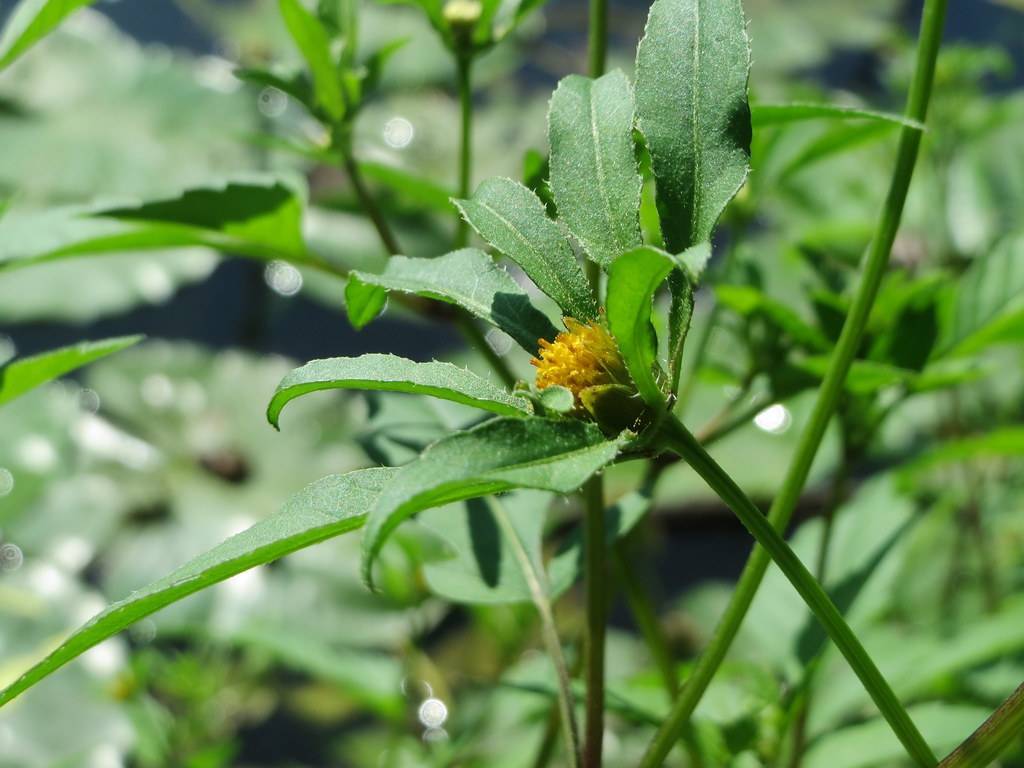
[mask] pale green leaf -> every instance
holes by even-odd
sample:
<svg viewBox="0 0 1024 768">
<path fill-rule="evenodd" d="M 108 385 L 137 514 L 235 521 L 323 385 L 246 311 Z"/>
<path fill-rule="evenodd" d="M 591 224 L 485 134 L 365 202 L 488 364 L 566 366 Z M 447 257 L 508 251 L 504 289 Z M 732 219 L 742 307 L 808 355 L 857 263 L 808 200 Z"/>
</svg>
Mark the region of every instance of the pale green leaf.
<svg viewBox="0 0 1024 768">
<path fill-rule="evenodd" d="M 91 4 L 95 0 L 22 0 L 11 12 L 0 38 L 0 72 L 4 69 L 33 45 L 51 32 L 68 16 L 77 10 Z"/>
<path fill-rule="evenodd" d="M 625 442 L 625 437 L 608 440 L 596 425 L 570 420 L 498 418 L 470 430 L 453 434 L 432 445 L 415 460 L 400 468 L 371 511 L 363 541 L 363 577 L 372 584 L 372 569 L 376 557 L 387 538 L 401 522 L 417 512 L 431 507 L 517 488 L 531 488 L 566 493 L 576 490 L 590 477 L 614 459 Z"/>
<path fill-rule="evenodd" d="M 129 336 L 94 342 L 83 342 L 26 358 L 16 359 L 0 367 L 0 406 L 40 385 L 92 362 L 138 343 L 144 337 L 140 336 Z"/>
<path fill-rule="evenodd" d="M 639 212 L 642 181 L 638 172 L 633 139 L 634 105 L 631 85 L 622 71 L 615 70 L 596 80 L 574 75 L 563 78 L 552 97 L 549 114 L 550 182 L 560 220 L 579 241 L 591 258 L 606 267 L 620 254 L 641 244 Z"/>
<path fill-rule="evenodd" d="M 657 0 L 651 7 L 644 36 L 637 50 L 636 93 L 638 124 L 650 150 L 664 237 L 669 250 L 677 252 L 709 238 L 722 211 L 742 185 L 747 176 L 751 136 L 750 113 L 746 100 L 750 52 L 740 0 Z"/>
<path fill-rule="evenodd" d="M 753 127 L 758 128 L 811 120 L 861 120 L 890 123 L 923 131 L 926 127 L 922 123 L 899 114 L 839 105 L 803 102 L 791 102 L 778 104 L 760 103 L 751 105 L 751 117 Z"/>
<path fill-rule="evenodd" d="M 332 120 L 339 120 L 345 111 L 339 75 L 331 54 L 329 37 L 325 28 L 318 18 L 306 9 L 299 0 L 279 0 L 280 11 L 286 27 L 307 64 L 312 75 L 315 95 L 318 103 Z"/>
<path fill-rule="evenodd" d="M 510 394 L 506 389 L 453 364 L 437 361 L 419 363 L 389 354 L 369 354 L 353 358 L 344 357 L 314 360 L 290 372 L 279 384 L 268 406 L 267 420 L 277 428 L 280 413 L 288 402 L 307 393 L 328 389 L 351 389 L 396 391 L 427 395 L 460 403 L 506 416 L 527 415 L 531 412 L 528 400 Z"/>
<path fill-rule="evenodd" d="M 276 560 L 290 553 L 360 527 L 382 488 L 390 482 L 396 471 L 389 468 L 374 468 L 343 475 L 327 476 L 298 492 L 275 514 L 191 561 L 164 578 L 152 583 L 110 606 L 73 633 L 52 652 L 0 693 L 0 707 L 84 652 L 150 614 L 185 597 L 251 568 Z"/>
<path fill-rule="evenodd" d="M 1015 233 L 1001 240 L 990 254 L 978 258 L 961 277 L 945 313 L 942 332 L 935 356 L 970 353 L 1000 341 L 1024 337 L 1024 233 Z"/>
<path fill-rule="evenodd" d="M 364 327 L 379 316 L 383 311 L 387 303 L 387 290 L 377 285 L 366 283 L 355 274 L 350 274 L 345 290 L 345 306 L 347 316 L 352 326 L 358 330 Z"/>
<path fill-rule="evenodd" d="M 381 287 L 391 291 L 400 291 L 455 304 L 507 333 L 529 353 L 536 353 L 539 339 L 553 340 L 558 333 L 549 319 L 533 305 L 528 295 L 505 270 L 494 263 L 488 255 L 478 249 L 466 248 L 432 259 L 397 256 L 391 257 L 382 273 L 353 272 L 351 276 L 367 284 Z"/>
<path fill-rule="evenodd" d="M 457 200 L 456 204 L 469 224 L 493 247 L 518 264 L 541 290 L 557 302 L 566 314 L 584 322 L 597 316 L 597 307 L 587 280 L 570 244 L 557 224 L 547 217 L 543 203 L 532 191 L 516 181 L 499 177 L 483 181 L 470 200 Z"/>
</svg>

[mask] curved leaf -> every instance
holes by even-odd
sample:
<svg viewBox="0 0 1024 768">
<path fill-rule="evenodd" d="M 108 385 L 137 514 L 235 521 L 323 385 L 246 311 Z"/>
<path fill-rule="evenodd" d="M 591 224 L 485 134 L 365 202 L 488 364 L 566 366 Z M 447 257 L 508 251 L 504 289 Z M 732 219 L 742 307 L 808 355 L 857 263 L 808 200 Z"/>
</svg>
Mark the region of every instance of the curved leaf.
<svg viewBox="0 0 1024 768">
<path fill-rule="evenodd" d="M 752 125 L 758 128 L 803 121 L 823 119 L 834 120 L 864 120 L 889 123 L 925 131 L 924 124 L 903 115 L 853 107 L 820 103 L 792 102 L 777 104 L 763 103 L 750 105 Z"/>
<path fill-rule="evenodd" d="M 593 319 L 597 314 L 597 306 L 587 280 L 570 244 L 557 224 L 547 217 L 543 203 L 530 189 L 511 179 L 498 177 L 482 182 L 471 199 L 455 201 L 465 219 L 483 239 L 522 268 L 539 289 L 556 301 L 566 314 L 582 321 Z"/>
<path fill-rule="evenodd" d="M 659 287 L 677 265 L 669 254 L 647 245 L 624 254 L 610 268 L 607 288 L 606 309 L 609 327 L 618 344 L 624 360 L 641 396 L 648 405 L 656 408 L 665 406 L 665 398 L 655 377 L 657 362 L 657 342 L 651 320 L 653 297 Z"/>
<path fill-rule="evenodd" d="M 84 342 L 50 351 L 33 356 L 14 360 L 0 367 L 0 406 L 40 385 L 99 359 L 134 345 L 145 337 L 139 335 L 108 339 L 95 342 Z"/>
<path fill-rule="evenodd" d="M 78 9 L 92 4 L 93 0 L 22 0 L 11 13 L 0 37 L 0 72 L 32 46 L 55 29 L 68 16 Z"/>
<path fill-rule="evenodd" d="M 330 118 L 338 121 L 345 111 L 339 75 L 331 54 L 330 39 L 322 23 L 297 0 L 279 0 L 279 8 L 286 27 L 312 74 L 315 95 L 318 102 Z"/>
<path fill-rule="evenodd" d="M 432 259 L 397 256 L 391 257 L 382 273 L 352 272 L 351 276 L 367 284 L 456 304 L 507 333 L 529 353 L 536 353 L 540 338 L 553 340 L 558 333 L 549 319 L 533 305 L 528 295 L 505 270 L 495 264 L 487 254 L 478 249 L 466 248 Z"/>
<path fill-rule="evenodd" d="M 580 242 L 591 258 L 606 267 L 620 254 L 641 244 L 639 215 L 642 181 L 638 172 L 633 139 L 634 106 L 632 89 L 625 75 L 618 69 L 595 80 L 571 74 L 560 82 L 552 97 L 549 111 L 550 183 L 560 219 Z"/>
<path fill-rule="evenodd" d="M 431 507 L 517 488 L 531 488 L 566 493 L 576 490 L 592 475 L 614 459 L 625 442 L 625 436 L 608 441 L 596 425 L 568 420 L 498 418 L 467 431 L 455 433 L 430 446 L 414 461 L 400 468 L 371 511 L 363 540 L 363 577 L 372 587 L 372 567 L 377 554 L 392 531 L 404 520 L 417 512 Z"/>
<path fill-rule="evenodd" d="M 135 592 L 110 606 L 73 633 L 55 650 L 0 693 L 0 706 L 5 704 L 76 657 L 135 622 L 176 601 L 251 568 L 277 559 L 292 552 L 360 527 L 382 488 L 391 481 L 397 471 L 390 468 L 374 468 L 343 475 L 331 475 L 311 484 L 293 496 L 278 512 L 189 562 L 169 575 Z"/>
<path fill-rule="evenodd" d="M 740 0 L 657 0 L 651 7 L 644 35 L 637 50 L 636 93 L 638 124 L 650 150 L 665 243 L 675 253 L 709 238 L 720 215 L 747 178 L 751 132 L 747 92 L 750 52 Z"/>
<path fill-rule="evenodd" d="M 288 402 L 309 392 L 330 389 L 388 390 L 427 395 L 460 403 L 507 416 L 528 415 L 531 411 L 528 400 L 509 394 L 504 388 L 450 363 L 434 362 L 419 363 L 389 354 L 369 354 L 353 358 L 344 357 L 314 360 L 290 372 L 279 384 L 268 406 L 267 419 L 273 426 L 278 427 L 279 415 Z"/>
</svg>

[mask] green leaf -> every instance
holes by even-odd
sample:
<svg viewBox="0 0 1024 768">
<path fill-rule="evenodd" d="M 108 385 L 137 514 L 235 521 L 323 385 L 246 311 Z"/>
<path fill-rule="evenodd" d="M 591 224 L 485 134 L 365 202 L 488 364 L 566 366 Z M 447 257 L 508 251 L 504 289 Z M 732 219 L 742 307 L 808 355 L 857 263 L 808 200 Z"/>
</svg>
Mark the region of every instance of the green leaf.
<svg viewBox="0 0 1024 768">
<path fill-rule="evenodd" d="M 653 408 L 664 407 L 665 399 L 657 380 L 657 342 L 651 320 L 654 293 L 677 265 L 669 254 L 649 246 L 644 246 L 622 255 L 610 267 L 607 287 L 606 308 L 609 327 L 619 347 L 629 371 L 643 400 Z"/>
<path fill-rule="evenodd" d="M 750 113 L 746 98 L 750 52 L 740 0 L 657 0 L 651 7 L 644 36 L 637 50 L 636 93 L 638 124 L 650 150 L 664 237 L 669 251 L 678 252 L 710 237 L 719 216 L 747 178 L 751 135 Z"/>
<path fill-rule="evenodd" d="M 397 471 L 389 468 L 374 468 L 343 475 L 331 475 L 311 484 L 296 494 L 276 513 L 191 561 L 164 578 L 150 584 L 104 610 L 76 631 L 51 653 L 0 693 L 0 707 L 84 652 L 139 620 L 176 601 L 253 567 L 270 562 L 290 553 L 360 527 L 382 488 L 390 482 Z"/>
<path fill-rule="evenodd" d="M 863 395 L 874 394 L 885 388 L 902 384 L 908 384 L 916 378 L 917 372 L 883 363 L 867 360 L 854 360 L 844 382 L 844 387 L 851 393 Z M 823 379 L 829 367 L 830 357 L 822 355 L 813 355 L 794 361 L 795 367 L 806 372 L 819 379 Z"/>
<path fill-rule="evenodd" d="M 304 72 L 293 72 L 285 74 L 258 68 L 239 68 L 234 71 L 234 75 L 240 80 L 257 85 L 274 88 L 286 94 L 312 111 L 315 107 L 313 90 L 308 78 Z"/>
<path fill-rule="evenodd" d="M 533 305 L 528 295 L 507 272 L 493 262 L 487 254 L 475 248 L 465 248 L 433 259 L 399 257 L 391 257 L 382 273 L 353 272 L 350 276 L 367 284 L 456 304 L 507 333 L 529 353 L 536 353 L 538 339 L 553 340 L 558 333 L 549 319 Z"/>
<path fill-rule="evenodd" d="M 345 290 L 345 303 L 347 316 L 351 324 L 355 329 L 360 330 L 380 315 L 383 311 L 387 302 L 387 290 L 377 285 L 367 283 L 354 274 L 350 274 Z"/>
<path fill-rule="evenodd" d="M 717 285 L 714 290 L 717 298 L 722 305 L 745 317 L 759 316 L 764 318 L 789 336 L 796 343 L 814 351 L 826 351 L 831 349 L 832 345 L 820 330 L 804 321 L 794 310 L 751 286 L 743 285 Z"/>
<path fill-rule="evenodd" d="M 307 64 L 311 73 L 317 102 L 325 111 L 330 118 L 336 121 L 340 120 L 345 112 L 340 80 L 331 53 L 328 33 L 318 18 L 304 7 L 299 0 L 279 0 L 279 8 L 287 29 Z"/>
<path fill-rule="evenodd" d="M 479 186 L 471 199 L 455 201 L 466 221 L 492 246 L 519 265 L 540 289 L 557 302 L 565 314 L 585 322 L 597 316 L 597 307 L 587 280 L 571 246 L 556 223 L 547 217 L 543 203 L 528 188 L 513 180 L 499 177 L 486 180 Z"/>
<path fill-rule="evenodd" d="M 885 122 L 924 131 L 925 125 L 904 115 L 839 105 L 801 102 L 773 104 L 760 103 L 751 105 L 751 117 L 753 127 L 758 128 L 786 124 L 794 122 L 823 119 L 830 120 L 861 120 Z"/>
<path fill-rule="evenodd" d="M 810 768 L 869 768 L 902 765 L 906 759 L 905 751 L 884 719 L 878 718 L 824 735 L 809 747 L 803 764 Z M 941 754 L 948 752 L 982 722 L 989 713 L 985 708 L 972 705 L 934 702 L 910 707 L 909 713 L 931 745 Z"/>
<path fill-rule="evenodd" d="M 531 488 L 566 493 L 576 490 L 592 475 L 614 459 L 625 442 L 624 436 L 609 441 L 595 425 L 571 420 L 498 418 L 467 431 L 455 433 L 431 445 L 414 461 L 400 468 L 371 511 L 363 541 L 363 577 L 372 586 L 372 568 L 376 557 L 387 538 L 401 522 L 417 512 L 431 507 L 517 488 Z"/>
<path fill-rule="evenodd" d="M 850 124 L 842 123 L 826 131 L 812 140 L 784 164 L 777 174 L 778 179 L 782 181 L 816 163 L 832 156 L 846 152 L 887 135 L 893 127 L 891 123 L 875 121 Z"/>
<path fill-rule="evenodd" d="M 144 337 L 137 335 L 94 342 L 84 342 L 25 358 L 17 359 L 0 366 L 0 406 L 40 385 L 106 356 L 137 344 Z"/>
<path fill-rule="evenodd" d="M 0 38 L 0 72 L 4 69 L 33 45 L 51 32 L 68 16 L 77 10 L 90 4 L 95 0 L 22 0 L 11 12 Z"/>
<path fill-rule="evenodd" d="M 359 167 L 364 176 L 386 187 L 403 196 L 411 203 L 439 212 L 449 214 L 453 211 L 452 195 L 451 191 L 428 178 L 417 175 L 395 166 L 376 162 L 360 162 Z"/>
<path fill-rule="evenodd" d="M 682 270 L 674 270 L 669 276 L 669 286 L 671 301 L 668 320 L 669 330 L 668 365 L 670 380 L 670 392 L 678 392 L 683 358 L 684 348 L 692 317 L 694 304 L 694 286 Z"/>
<path fill-rule="evenodd" d="M 606 267 L 620 254 L 640 245 L 639 212 L 642 181 L 637 169 L 633 137 L 634 105 L 631 85 L 621 71 L 615 70 L 594 81 L 574 74 L 561 80 L 551 99 L 549 115 L 550 167 L 550 182 L 560 219 L 578 240 L 592 259 Z"/>
<path fill-rule="evenodd" d="M 960 463 L 977 459 L 996 458 L 1024 457 L 1024 427 L 1005 426 L 984 434 L 955 438 L 946 438 L 941 442 L 931 447 L 918 457 L 899 470 L 900 479 L 907 483 L 915 478 L 919 473 L 952 463 Z"/>
<path fill-rule="evenodd" d="M 303 205 L 295 190 L 279 181 L 261 182 L 230 182 L 214 187 L 190 189 L 173 198 L 98 211 L 95 215 L 132 223 L 138 222 L 168 226 L 171 233 L 182 227 L 183 237 L 191 236 L 193 242 L 227 251 L 268 258 L 291 258 L 300 262 L 309 259 L 301 229 Z"/>
<path fill-rule="evenodd" d="M 942 331 L 935 356 L 976 352 L 993 343 L 1024 338 L 1024 233 L 1016 233 L 1003 238 L 988 255 L 977 259 L 960 278 L 944 314 Z"/>
<path fill-rule="evenodd" d="M 528 400 L 509 394 L 504 388 L 450 363 L 436 361 L 420 363 L 388 354 L 369 354 L 353 358 L 344 357 L 314 360 L 290 372 L 279 384 L 268 406 L 266 419 L 277 428 L 280 413 L 288 402 L 310 392 L 328 389 L 352 389 L 396 391 L 427 395 L 460 403 L 505 416 L 528 415 L 531 411 Z"/>
</svg>

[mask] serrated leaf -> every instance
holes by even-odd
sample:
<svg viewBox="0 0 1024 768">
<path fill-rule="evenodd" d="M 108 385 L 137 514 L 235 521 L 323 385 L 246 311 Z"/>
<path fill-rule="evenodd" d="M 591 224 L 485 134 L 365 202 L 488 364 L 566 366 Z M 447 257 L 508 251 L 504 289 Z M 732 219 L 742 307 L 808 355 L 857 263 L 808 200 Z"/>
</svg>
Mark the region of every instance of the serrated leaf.
<svg viewBox="0 0 1024 768">
<path fill-rule="evenodd" d="M 750 105 L 752 126 L 758 128 L 811 120 L 863 120 L 889 123 L 924 131 L 924 124 L 899 114 L 839 105 L 804 102 L 792 102 L 779 104 L 760 103 Z"/>
<path fill-rule="evenodd" d="M 137 344 L 144 337 L 137 335 L 92 342 L 84 342 L 25 358 L 16 359 L 0 366 L 0 406 L 40 385 L 106 356 Z"/>
<path fill-rule="evenodd" d="M 960 278 L 944 313 L 942 334 L 935 353 L 935 357 L 976 352 L 993 343 L 1020 337 L 1024 328 L 1024 234 L 1015 233 L 1001 240 L 990 254 L 977 259 Z"/>
<path fill-rule="evenodd" d="M 743 184 L 748 172 L 751 134 L 750 113 L 746 100 L 750 52 L 740 0 L 657 0 L 651 7 L 644 35 L 637 50 L 636 93 L 638 124 L 650 150 L 666 247 L 675 253 L 710 237 L 720 214 Z"/>
<path fill-rule="evenodd" d="M 394 477 L 396 470 L 389 468 L 374 468 L 343 475 L 331 475 L 311 484 L 296 494 L 275 514 L 196 558 L 167 576 L 135 592 L 104 610 L 76 631 L 47 656 L 0 693 L 0 707 L 76 657 L 139 620 L 170 604 L 246 570 L 278 559 L 290 553 L 360 527 L 380 491 Z"/>
<path fill-rule="evenodd" d="M 649 246 L 644 246 L 622 255 L 611 266 L 608 279 L 606 305 L 608 324 L 639 393 L 647 404 L 656 408 L 664 405 L 665 399 L 656 377 L 657 361 L 657 342 L 651 320 L 654 294 L 677 265 L 669 254 Z"/>
<path fill-rule="evenodd" d="M 363 577 L 372 586 L 372 569 L 376 557 L 387 538 L 402 521 L 419 511 L 432 507 L 518 488 L 531 488 L 566 493 L 576 490 L 592 475 L 613 460 L 625 442 L 625 436 L 609 441 L 595 425 L 572 420 L 497 418 L 470 430 L 453 434 L 430 446 L 417 459 L 401 468 L 371 510 L 363 540 Z"/>
<path fill-rule="evenodd" d="M 488 255 L 478 249 L 466 248 L 432 259 L 397 256 L 391 257 L 382 273 L 353 272 L 351 276 L 367 284 L 456 304 L 508 334 L 528 352 L 535 354 L 539 338 L 553 340 L 558 333 L 548 318 L 534 306 L 526 293 L 507 272 L 494 263 Z"/>
<path fill-rule="evenodd" d="M 68 16 L 78 9 L 92 4 L 93 0 L 22 0 L 11 13 L 0 37 L 0 72 L 4 69 L 33 45 L 51 32 Z"/>
<path fill-rule="evenodd" d="M 544 206 L 538 197 L 526 187 L 511 179 L 498 177 L 482 182 L 471 199 L 455 201 L 465 219 L 483 239 L 520 266 L 537 286 L 561 307 L 565 314 L 585 322 L 597 316 L 597 306 L 587 280 L 571 246 L 556 223 L 547 217 Z"/>
<path fill-rule="evenodd" d="M 280 414 L 288 402 L 307 393 L 328 389 L 352 389 L 396 391 L 427 395 L 460 403 L 505 416 L 528 415 L 531 411 L 528 400 L 514 396 L 501 386 L 492 383 L 467 370 L 446 362 L 431 362 L 419 363 L 389 354 L 369 354 L 353 358 L 344 357 L 314 360 L 290 372 L 279 384 L 268 406 L 266 419 L 277 428 Z"/>
<path fill-rule="evenodd" d="M 311 72 L 316 100 L 330 118 L 336 121 L 341 119 L 345 112 L 345 107 L 339 75 L 331 54 L 329 36 L 321 21 L 297 0 L 279 0 L 279 8 L 286 27 Z"/>
<path fill-rule="evenodd" d="M 637 169 L 633 137 L 634 107 L 632 89 L 625 75 L 618 69 L 594 80 L 576 75 L 569 75 L 560 82 L 552 97 L 549 112 L 550 182 L 560 219 L 577 239 L 592 259 L 606 267 L 620 254 L 641 244 L 639 212 L 642 181 Z"/>
</svg>

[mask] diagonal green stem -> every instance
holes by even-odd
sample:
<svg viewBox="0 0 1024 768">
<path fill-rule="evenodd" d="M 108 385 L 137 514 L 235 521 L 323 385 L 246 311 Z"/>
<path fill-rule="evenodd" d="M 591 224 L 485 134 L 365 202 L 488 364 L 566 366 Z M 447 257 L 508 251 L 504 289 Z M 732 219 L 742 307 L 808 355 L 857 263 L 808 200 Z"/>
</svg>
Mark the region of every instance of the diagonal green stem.
<svg viewBox="0 0 1024 768">
<path fill-rule="evenodd" d="M 1011 696 L 967 739 L 940 763 L 940 768 L 987 768 L 1016 740 L 1024 733 L 1024 684 L 1021 684 Z"/>
<path fill-rule="evenodd" d="M 922 137 L 919 129 L 907 126 L 901 130 L 896 162 L 884 207 L 864 265 L 864 272 L 809 420 L 805 428 L 781 488 L 769 512 L 768 520 L 776 532 L 786 530 L 842 390 L 844 381 L 857 352 L 886 267 L 898 227 Z M 641 764 L 641 768 L 653 768 L 660 765 L 679 736 L 726 654 L 765 574 L 770 558 L 762 547 L 756 546 L 745 567 L 730 602 L 709 643 L 666 720 L 656 735 Z M 915 70 L 904 114 L 912 120 L 921 122 L 925 120 L 944 23 L 947 0 L 925 0 Z"/>
<path fill-rule="evenodd" d="M 501 502 L 494 498 L 491 504 L 492 513 L 510 544 L 541 620 L 541 633 L 545 648 L 556 670 L 558 707 L 566 748 L 572 768 L 578 768 L 580 761 L 580 749 L 578 731 L 573 704 L 573 698 L 568 670 L 555 624 L 544 571 L 532 560 Z"/>
<path fill-rule="evenodd" d="M 663 422 L 659 437 L 664 447 L 680 455 L 708 484 L 737 516 L 793 585 L 849 663 L 915 763 L 923 768 L 931 768 L 937 764 L 937 760 L 886 681 L 830 598 L 770 522 L 682 424 L 673 416 Z M 646 759 L 642 765 L 651 764 Z"/>
</svg>

